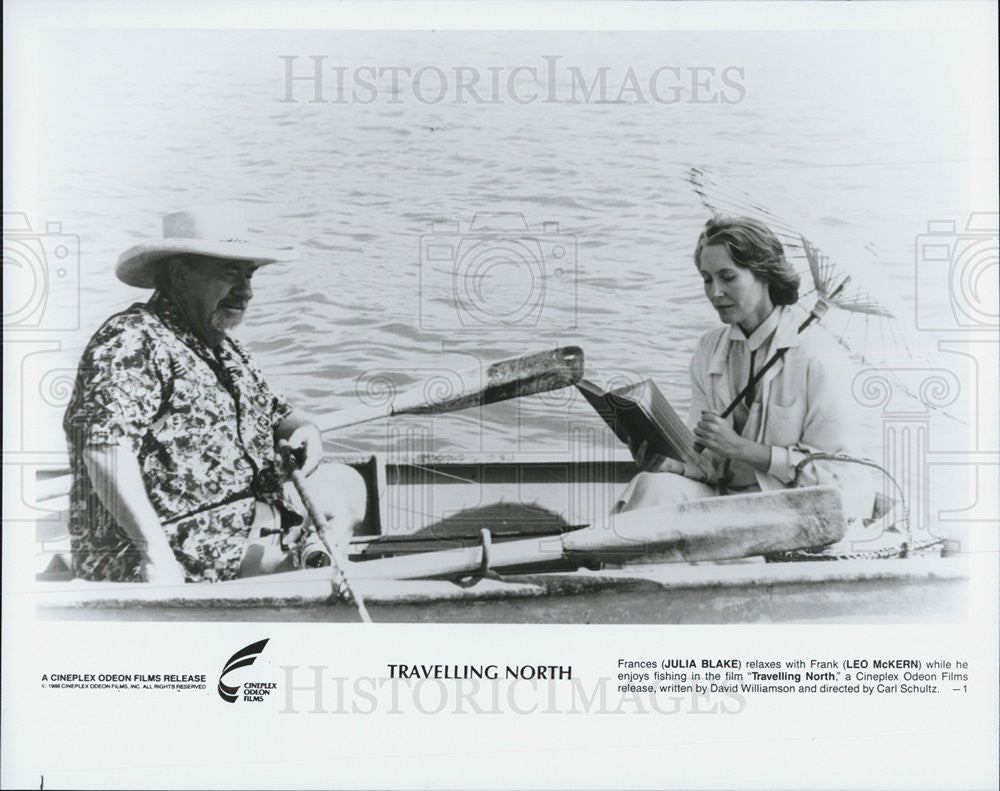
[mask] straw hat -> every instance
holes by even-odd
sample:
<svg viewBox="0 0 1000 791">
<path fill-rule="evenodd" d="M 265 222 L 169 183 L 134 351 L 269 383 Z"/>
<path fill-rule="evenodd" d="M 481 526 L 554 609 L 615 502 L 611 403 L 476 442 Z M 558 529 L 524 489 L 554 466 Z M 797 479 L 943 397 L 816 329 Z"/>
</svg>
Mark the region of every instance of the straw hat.
<svg viewBox="0 0 1000 791">
<path fill-rule="evenodd" d="M 253 261 L 259 266 L 276 262 L 293 260 L 295 251 L 291 248 L 272 249 L 250 241 L 246 220 L 238 208 L 230 207 L 211 207 L 168 214 L 163 218 L 163 240 L 132 246 L 119 257 L 116 268 L 116 276 L 126 284 L 142 288 L 152 288 L 158 264 L 178 254 L 193 254 L 242 261 Z"/>
</svg>

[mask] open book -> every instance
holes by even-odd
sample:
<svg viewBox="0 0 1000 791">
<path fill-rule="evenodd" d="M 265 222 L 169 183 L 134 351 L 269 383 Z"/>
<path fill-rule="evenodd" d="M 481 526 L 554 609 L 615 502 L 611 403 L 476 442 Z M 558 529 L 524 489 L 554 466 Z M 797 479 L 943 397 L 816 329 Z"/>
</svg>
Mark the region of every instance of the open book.
<svg viewBox="0 0 1000 791">
<path fill-rule="evenodd" d="M 650 450 L 684 463 L 699 464 L 699 455 L 694 449 L 695 437 L 652 380 L 647 380 L 610 391 L 605 391 L 593 382 L 583 379 L 575 385 L 621 441 L 627 445 L 631 439 L 636 445 L 647 440 Z"/>
</svg>

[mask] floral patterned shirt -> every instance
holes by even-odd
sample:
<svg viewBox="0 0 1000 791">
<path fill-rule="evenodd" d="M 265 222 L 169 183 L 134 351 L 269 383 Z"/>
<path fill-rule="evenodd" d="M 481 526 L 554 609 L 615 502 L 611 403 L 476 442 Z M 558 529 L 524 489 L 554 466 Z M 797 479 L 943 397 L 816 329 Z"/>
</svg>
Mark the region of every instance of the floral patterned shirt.
<svg viewBox="0 0 1000 791">
<path fill-rule="evenodd" d="M 227 579 L 236 576 L 257 499 L 291 510 L 280 483 L 272 430 L 292 411 L 287 402 L 272 392 L 255 363 L 237 341 L 227 337 L 213 350 L 191 331 L 166 295 L 156 291 L 147 304 L 138 303 L 109 319 L 95 334 L 82 355 L 72 399 L 64 419 L 74 478 L 70 500 L 70 525 L 75 575 L 92 580 L 137 581 L 141 556 L 97 496 L 82 459 L 87 446 L 116 445 L 130 449 L 138 459 L 146 490 L 188 580 Z"/>
</svg>

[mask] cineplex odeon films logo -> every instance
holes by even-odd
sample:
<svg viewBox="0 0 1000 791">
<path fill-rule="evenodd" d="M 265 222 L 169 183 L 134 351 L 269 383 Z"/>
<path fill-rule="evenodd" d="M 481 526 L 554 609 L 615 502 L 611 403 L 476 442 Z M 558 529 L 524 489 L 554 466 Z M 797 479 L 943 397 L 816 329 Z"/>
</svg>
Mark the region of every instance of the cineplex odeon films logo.
<svg viewBox="0 0 1000 791">
<path fill-rule="evenodd" d="M 274 682 L 267 682 L 248 680 L 241 680 L 234 684 L 229 682 L 228 677 L 235 674 L 238 679 L 240 675 L 237 671 L 252 666 L 261 654 L 269 641 L 269 637 L 246 646 L 235 653 L 228 659 L 224 665 L 218 681 L 218 694 L 225 702 L 234 703 L 239 699 L 243 702 L 258 703 L 262 702 L 278 685 Z"/>
<path fill-rule="evenodd" d="M 218 680 L 218 695 L 228 703 L 259 703 L 275 698 L 282 703 L 279 713 L 358 715 L 384 714 L 514 714 L 634 714 L 657 715 L 696 714 L 737 715 L 745 709 L 746 700 L 736 686 L 689 682 L 687 673 L 668 673 L 644 686 L 632 683 L 637 675 L 629 672 L 585 678 L 575 675 L 573 665 L 522 664 L 386 664 L 381 674 L 339 675 L 326 665 L 281 665 L 283 683 L 268 681 L 259 681 L 259 675 L 248 671 L 263 653 L 270 640 L 266 638 L 243 647 L 225 661 Z M 619 667 L 631 664 L 619 659 Z"/>
</svg>

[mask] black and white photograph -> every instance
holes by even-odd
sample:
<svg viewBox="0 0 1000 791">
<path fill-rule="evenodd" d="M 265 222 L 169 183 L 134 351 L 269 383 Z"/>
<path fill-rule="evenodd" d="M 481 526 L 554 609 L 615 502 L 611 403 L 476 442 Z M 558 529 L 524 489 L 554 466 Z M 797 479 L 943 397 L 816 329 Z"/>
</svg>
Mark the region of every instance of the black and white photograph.
<svg viewBox="0 0 1000 791">
<path fill-rule="evenodd" d="M 3 788 L 995 788 L 997 757 L 997 598 L 1000 336 L 996 6 L 988 3 L 826 2 L 117 4 L 89 1 L 8 4 L 5 14 L 4 255 Z"/>
</svg>

